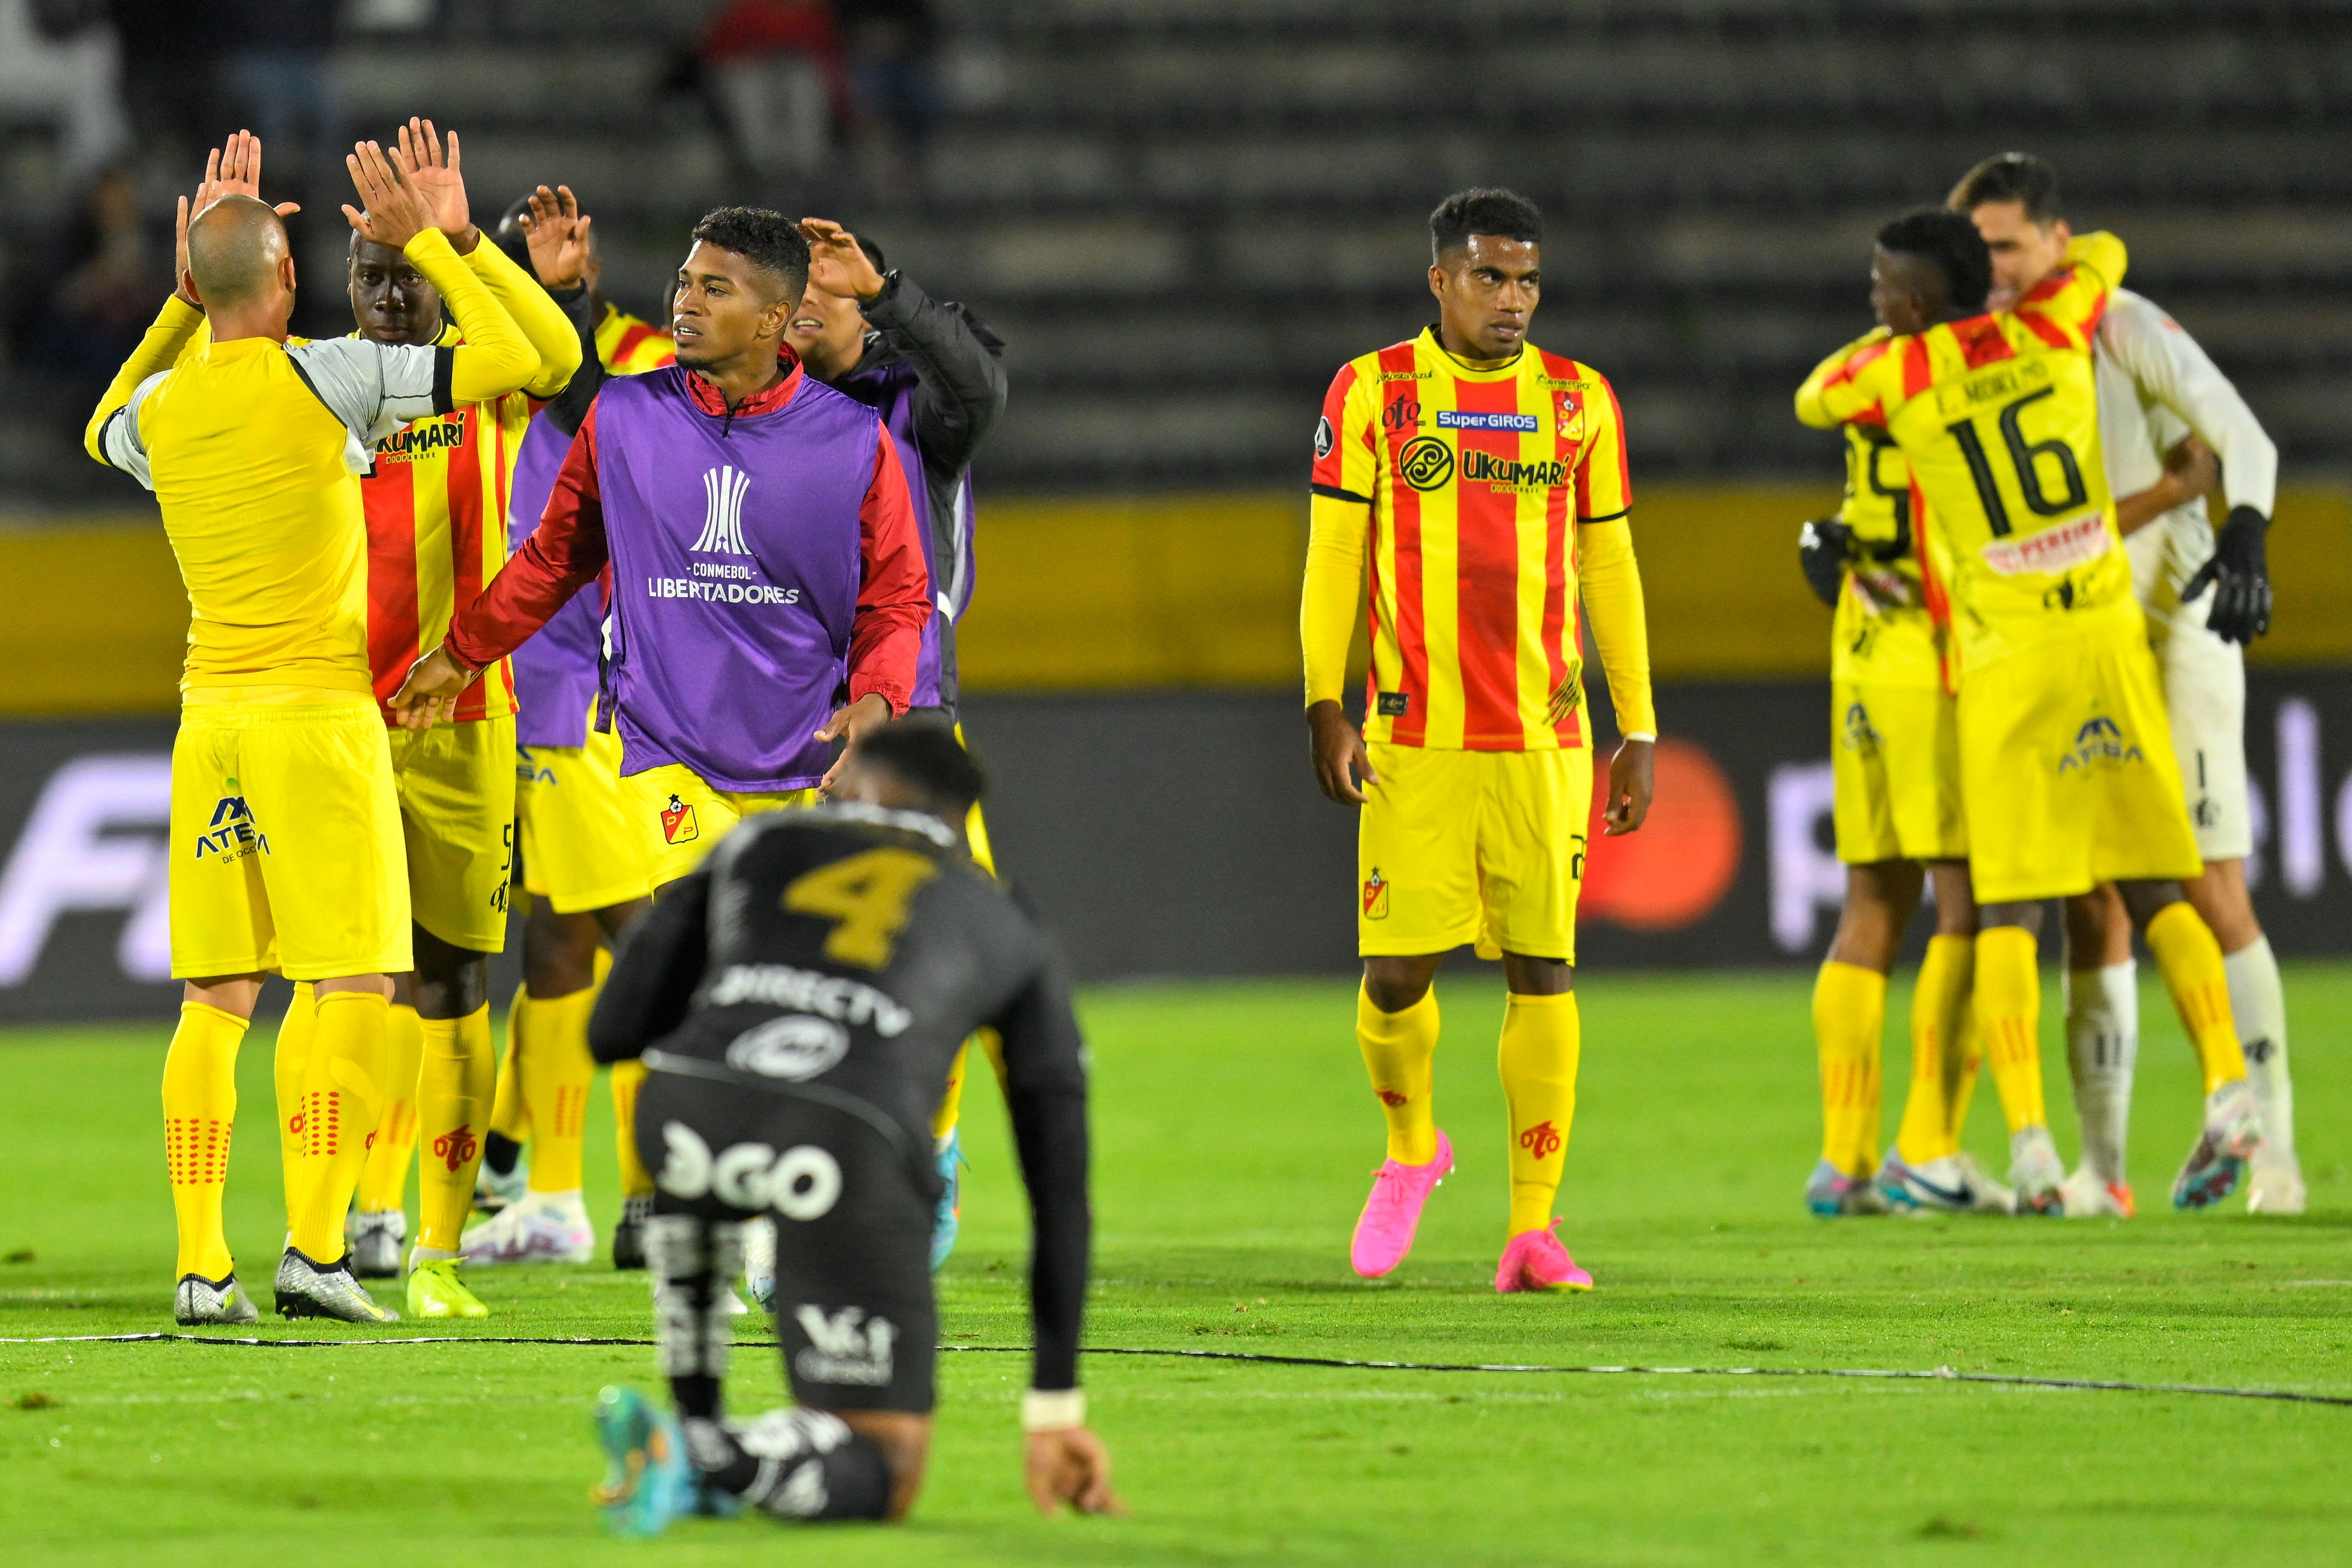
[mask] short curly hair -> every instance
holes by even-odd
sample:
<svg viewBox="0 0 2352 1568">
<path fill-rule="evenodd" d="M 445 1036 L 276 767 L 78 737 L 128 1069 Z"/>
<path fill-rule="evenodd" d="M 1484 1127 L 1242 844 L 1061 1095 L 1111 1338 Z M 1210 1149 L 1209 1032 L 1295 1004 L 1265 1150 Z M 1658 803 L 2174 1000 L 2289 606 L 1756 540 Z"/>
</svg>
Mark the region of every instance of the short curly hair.
<svg viewBox="0 0 2352 1568">
<path fill-rule="evenodd" d="M 1876 235 L 1876 244 L 1885 250 L 1920 257 L 1937 266 L 1946 282 L 1948 305 L 1968 315 L 1983 310 L 1991 286 L 1992 269 L 1990 248 L 1967 215 L 1947 209 L 1921 209 L 1887 223 Z"/>
<path fill-rule="evenodd" d="M 1538 245 L 1542 239 L 1542 216 L 1536 204 L 1508 189 L 1498 187 L 1474 187 L 1449 195 L 1432 213 L 1430 219 L 1433 262 L 1450 251 L 1465 247 L 1473 235 L 1486 235 Z"/>
<path fill-rule="evenodd" d="M 786 295 L 797 297 L 806 290 L 811 251 L 795 221 L 772 210 L 729 205 L 709 211 L 693 228 L 692 239 L 742 256 L 783 281 Z"/>
<path fill-rule="evenodd" d="M 1952 209 L 1965 213 L 1988 203 L 2019 202 L 2028 220 L 2045 226 L 2062 216 L 2059 180 L 2055 167 L 2046 160 L 2030 153 L 2011 152 L 1992 155 L 1972 167 L 1957 183 L 1947 201 Z"/>
</svg>

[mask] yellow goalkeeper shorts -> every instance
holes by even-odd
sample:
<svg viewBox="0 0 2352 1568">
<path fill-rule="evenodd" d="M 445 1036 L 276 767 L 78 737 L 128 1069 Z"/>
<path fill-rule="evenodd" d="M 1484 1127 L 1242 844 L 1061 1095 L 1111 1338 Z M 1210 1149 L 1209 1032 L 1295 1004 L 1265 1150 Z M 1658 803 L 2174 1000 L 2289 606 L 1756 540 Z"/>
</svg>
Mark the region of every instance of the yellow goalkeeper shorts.
<svg viewBox="0 0 2352 1568">
<path fill-rule="evenodd" d="M 210 978 L 276 970 L 297 981 L 404 972 L 413 967 L 407 872 L 386 730 L 371 696 L 320 692 L 317 702 L 187 703 L 173 749 L 168 900 L 173 975 L 178 978 Z"/>
<path fill-rule="evenodd" d="M 523 852 L 523 879 L 526 889 L 562 915 L 603 909 L 649 896 L 652 885 L 652 848 L 633 811 L 635 794 L 620 776 L 621 744 L 616 733 L 597 731 L 591 723 L 583 747 L 519 747 L 517 754 L 518 816 Z"/>
<path fill-rule="evenodd" d="M 1360 952 L 1365 956 L 1439 954 L 1470 942 L 1490 960 L 1504 952 L 1573 963 L 1576 910 L 1583 871 L 1592 784 L 1591 753 L 1582 748 L 1522 752 L 1443 750 L 1373 742 L 1368 748 L 1379 784 L 1367 785 L 1359 825 L 1358 915 Z"/>
<path fill-rule="evenodd" d="M 623 779 L 623 786 L 632 794 L 635 827 L 651 858 L 651 882 L 657 889 L 691 872 L 717 843 L 746 816 L 768 811 L 814 805 L 820 797 L 814 788 L 771 793 L 716 791 L 688 767 L 672 763 Z"/>
<path fill-rule="evenodd" d="M 2184 800 L 2159 676 L 2135 605 L 2126 602 L 2130 616 L 2105 617 L 2071 636 L 1966 671 L 1957 708 L 1972 881 L 1979 903 L 2021 901 L 2079 894 L 2107 879 L 2192 879 L 2202 868 Z"/>
<path fill-rule="evenodd" d="M 1832 735 L 1833 819 L 1838 858 L 1857 866 L 1894 860 L 1955 860 L 1967 858 L 1969 840 L 1961 797 L 1957 707 L 1939 685 L 1881 685 L 1832 681 Z"/>
<path fill-rule="evenodd" d="M 424 929 L 445 942 L 473 952 L 495 953 L 503 950 L 514 845 L 515 720 L 511 715 L 436 726 L 421 732 L 395 729 L 389 736 L 415 919 Z"/>
</svg>

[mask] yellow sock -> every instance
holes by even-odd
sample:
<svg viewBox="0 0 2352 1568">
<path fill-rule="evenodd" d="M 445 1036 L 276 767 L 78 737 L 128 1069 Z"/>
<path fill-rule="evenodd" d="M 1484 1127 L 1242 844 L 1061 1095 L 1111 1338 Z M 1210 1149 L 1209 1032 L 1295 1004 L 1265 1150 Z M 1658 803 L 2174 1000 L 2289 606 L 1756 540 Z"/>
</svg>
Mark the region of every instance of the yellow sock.
<svg viewBox="0 0 2352 1568">
<path fill-rule="evenodd" d="M 1973 971 L 1973 939 L 1957 934 L 1931 937 L 1916 979 L 1911 1005 L 1912 1073 L 1896 1141 L 1897 1152 L 1904 1161 L 1914 1165 L 1958 1152 L 1957 1121 L 1951 1113 L 1950 1097 L 1958 1077 L 1946 1058 L 1958 1057 Z"/>
<path fill-rule="evenodd" d="M 1946 1075 L 1945 1092 L 1948 1112 L 1947 1137 L 1953 1151 L 1958 1149 L 1985 1055 L 1982 1033 L 1977 1026 L 1972 996 L 1964 998 L 1958 1024 L 1959 1047 L 1957 1055 L 1948 1052 L 1944 1064 Z"/>
<path fill-rule="evenodd" d="M 1580 1045 L 1580 1013 L 1573 992 L 1547 995 L 1508 994 L 1498 1051 L 1498 1067 L 1507 1101 L 1510 1182 L 1508 1236 L 1549 1226 L 1573 1120 Z"/>
<path fill-rule="evenodd" d="M 587 1046 L 587 1025 L 597 993 L 589 988 L 555 998 L 519 997 L 509 1027 L 530 1040 L 520 1070 L 521 1094 L 532 1139 L 527 1186 L 534 1193 L 572 1193 L 581 1190 L 586 1107 L 595 1066 Z"/>
<path fill-rule="evenodd" d="M 935 1115 L 932 1128 L 935 1145 L 942 1144 L 954 1132 L 960 1121 L 961 1106 L 971 1042 L 968 1038 L 959 1048 L 951 1063 L 940 1104 Z"/>
<path fill-rule="evenodd" d="M 301 1141 L 299 1201 L 289 1216 L 292 1245 L 318 1264 L 331 1264 L 344 1256 L 344 1219 L 367 1155 L 367 1136 L 381 1111 L 390 1005 L 381 994 L 341 990 L 317 998 L 315 1031 L 301 1082 L 300 1103 L 292 1127 Z"/>
<path fill-rule="evenodd" d="M 528 1102 L 522 1088 L 521 1065 L 528 1059 L 523 1048 L 526 1037 L 527 1003 L 530 1000 L 527 986 L 519 987 L 508 1016 L 507 1041 L 497 1079 L 489 1131 L 520 1144 L 531 1138 Z"/>
<path fill-rule="evenodd" d="M 638 1092 L 647 1073 L 641 1060 L 625 1060 L 613 1065 L 610 1084 L 616 1133 L 616 1149 L 624 1198 L 651 1197 L 655 1190 L 653 1181 L 638 1155 L 635 1133 L 635 1114 Z"/>
<path fill-rule="evenodd" d="M 1874 970 L 1832 960 L 1822 964 L 1813 993 L 1812 1016 L 1819 1056 L 1824 1128 L 1822 1157 L 1848 1176 L 1867 1177 L 1876 1168 L 1881 1078 L 1881 1037 L 1885 1016 L 1887 978 Z"/>
<path fill-rule="evenodd" d="M 177 1222 L 178 1243 L 174 1279 L 192 1274 L 217 1282 L 234 1270 L 223 1224 L 222 1204 L 236 1100 L 235 1068 L 247 1021 L 205 1004 L 184 1001 L 164 1066 L 162 1090 L 165 1124 L 167 1166 Z"/>
<path fill-rule="evenodd" d="M 424 1055 L 417 1093 L 421 1159 L 419 1247 L 456 1253 L 471 1207 L 481 1148 L 495 1091 L 496 1066 L 488 1005 L 457 1020 L 423 1020 Z"/>
<path fill-rule="evenodd" d="M 310 982 L 296 982 L 288 1009 L 280 1022 L 274 1052 L 273 1075 L 281 1167 L 287 1212 L 289 1217 L 299 1205 L 301 1163 L 304 1140 L 295 1129 L 295 1120 L 299 1110 L 303 1080 L 315 1032 L 316 1015 L 314 989 Z"/>
<path fill-rule="evenodd" d="M 1984 1040 L 1999 1095 L 2011 1133 L 2047 1124 L 2039 1048 L 2039 980 L 2036 938 L 2022 929 L 2011 926 L 1984 930 L 1975 940 L 1974 1016 Z"/>
<path fill-rule="evenodd" d="M 384 1100 L 358 1188 L 357 1206 L 365 1213 L 403 1209 L 408 1170 L 417 1140 L 417 1096 L 423 1043 L 421 1023 L 414 1007 L 394 1003 L 388 1014 Z"/>
<path fill-rule="evenodd" d="M 1440 1029 L 1440 1015 L 1433 987 L 1413 1005 L 1392 1015 L 1378 1009 L 1360 985 L 1356 1034 L 1374 1089 L 1382 1105 L 1388 1127 L 1387 1157 L 1409 1164 L 1424 1164 L 1435 1157 L 1437 1145 L 1433 1102 L 1433 1058 Z"/>
<path fill-rule="evenodd" d="M 2190 904 L 2184 900 L 2167 906 L 2149 921 L 2144 936 L 2196 1052 L 2209 1096 L 2222 1084 L 2245 1078 L 2247 1069 L 2231 1008 L 2222 955 L 2210 930 Z"/>
</svg>

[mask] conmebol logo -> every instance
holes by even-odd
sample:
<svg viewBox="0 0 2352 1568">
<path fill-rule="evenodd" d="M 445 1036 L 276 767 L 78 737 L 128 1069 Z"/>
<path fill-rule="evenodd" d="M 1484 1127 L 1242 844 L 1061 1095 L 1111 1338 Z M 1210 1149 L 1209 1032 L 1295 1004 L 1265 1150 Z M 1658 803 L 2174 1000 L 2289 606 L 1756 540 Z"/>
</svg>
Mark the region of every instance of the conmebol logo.
<svg viewBox="0 0 2352 1568">
<path fill-rule="evenodd" d="M 690 549 L 698 552 L 717 552 L 741 555 L 751 554 L 741 535 L 741 506 L 750 480 L 749 475 L 728 465 L 706 472 L 702 479 L 706 492 L 706 518 L 701 531 Z"/>
</svg>

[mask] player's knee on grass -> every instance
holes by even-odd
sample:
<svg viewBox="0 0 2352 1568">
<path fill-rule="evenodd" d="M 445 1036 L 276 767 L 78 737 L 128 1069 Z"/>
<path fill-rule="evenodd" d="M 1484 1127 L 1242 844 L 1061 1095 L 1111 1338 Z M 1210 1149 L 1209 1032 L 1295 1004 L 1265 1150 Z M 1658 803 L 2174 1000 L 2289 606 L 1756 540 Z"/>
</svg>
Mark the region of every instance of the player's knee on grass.
<svg viewBox="0 0 2352 1568">
<path fill-rule="evenodd" d="M 772 1410 L 744 1423 L 726 1423 L 698 1416 L 682 1423 L 688 1454 L 709 1482 L 775 1518 L 797 1521 L 870 1521 L 903 1517 L 904 1505 L 896 1505 L 903 1481 L 880 1443 L 855 1430 L 838 1415 L 800 1405 Z"/>
</svg>

